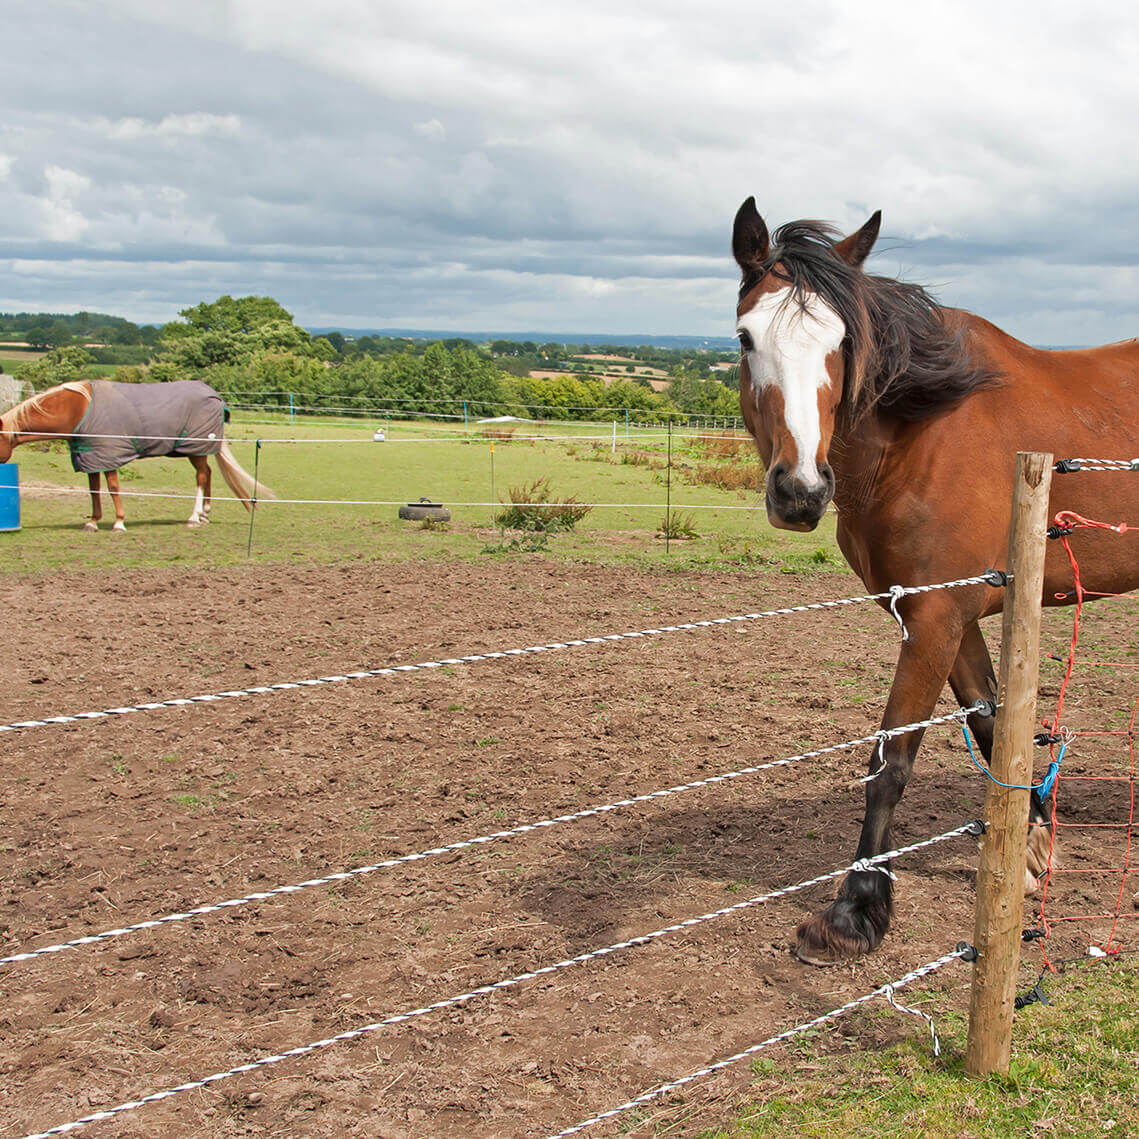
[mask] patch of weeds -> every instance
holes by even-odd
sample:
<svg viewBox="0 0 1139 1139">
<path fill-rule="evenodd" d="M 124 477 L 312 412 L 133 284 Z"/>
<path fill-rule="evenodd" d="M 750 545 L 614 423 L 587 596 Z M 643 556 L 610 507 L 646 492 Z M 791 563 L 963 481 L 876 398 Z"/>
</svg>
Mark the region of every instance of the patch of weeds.
<svg viewBox="0 0 1139 1139">
<path fill-rule="evenodd" d="M 780 567 L 780 573 L 791 574 L 805 572 L 828 566 L 832 567 L 844 565 L 841 561 L 825 548 L 820 547 L 810 553 L 791 553 L 785 556 Z"/>
<path fill-rule="evenodd" d="M 699 538 L 693 513 L 669 512 L 662 520 L 655 536 L 659 539 L 681 540 Z"/>
<path fill-rule="evenodd" d="M 542 476 L 530 484 L 509 488 L 510 505 L 495 516 L 495 521 L 501 528 L 533 533 L 571 532 L 578 523 L 591 512 L 592 507 L 582 503 L 574 497 L 558 500 L 552 498 L 548 477 Z"/>
</svg>

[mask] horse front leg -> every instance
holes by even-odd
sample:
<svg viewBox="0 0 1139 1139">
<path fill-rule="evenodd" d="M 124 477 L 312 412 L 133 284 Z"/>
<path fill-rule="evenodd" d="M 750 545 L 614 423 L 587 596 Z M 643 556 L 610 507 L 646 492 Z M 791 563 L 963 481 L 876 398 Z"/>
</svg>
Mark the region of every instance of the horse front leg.
<svg viewBox="0 0 1139 1139">
<path fill-rule="evenodd" d="M 112 532 L 125 532 L 125 516 L 121 498 L 119 477 L 117 471 L 107 471 L 106 476 L 107 488 L 112 500 L 116 519 L 112 527 Z"/>
<path fill-rule="evenodd" d="M 961 706 L 970 706 L 979 700 L 997 702 L 998 685 L 990 656 L 978 623 L 973 622 L 964 633 L 960 650 L 951 670 L 949 682 Z M 1039 878 L 1047 871 L 1050 855 L 1055 862 L 1051 838 L 1051 807 L 1035 790 L 1031 792 L 1026 868 L 1025 887 L 1026 893 L 1035 893 L 1039 885 Z M 967 722 L 987 765 L 991 763 L 994 736 L 995 716 L 975 712 Z"/>
<path fill-rule="evenodd" d="M 960 645 L 961 622 L 952 602 L 932 594 L 916 596 L 904 618 L 911 638 L 903 642 L 881 727 L 886 730 L 929 718 L 946 681 Z M 878 946 L 888 929 L 892 914 L 892 879 L 878 870 L 847 874 L 833 903 L 798 927 L 795 953 L 801 961 L 816 965 L 827 965 L 868 953 Z M 890 739 L 871 753 L 869 773 L 877 776 L 866 783 L 866 809 L 855 860 L 872 857 L 891 849 L 890 825 L 896 807 L 907 785 L 924 731 L 920 729 Z"/>
<path fill-rule="evenodd" d="M 196 495 L 193 509 L 186 525 L 193 527 L 209 521 L 209 516 L 211 492 L 211 481 L 209 463 L 205 456 L 189 456 L 190 460 L 195 470 L 196 476 Z"/>
<path fill-rule="evenodd" d="M 97 471 L 88 474 L 89 482 L 89 490 L 91 498 L 91 518 L 83 526 L 84 531 L 93 532 L 98 531 L 98 524 L 102 517 L 101 490 L 101 474 Z"/>
</svg>

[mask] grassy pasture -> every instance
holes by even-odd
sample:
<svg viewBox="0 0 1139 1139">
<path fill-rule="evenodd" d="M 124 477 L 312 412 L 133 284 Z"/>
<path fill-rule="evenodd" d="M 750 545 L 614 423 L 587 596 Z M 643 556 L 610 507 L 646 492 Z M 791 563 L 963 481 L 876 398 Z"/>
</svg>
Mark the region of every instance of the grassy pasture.
<svg viewBox="0 0 1139 1139">
<path fill-rule="evenodd" d="M 1016 1014 L 1010 1074 L 976 1079 L 964 1075 L 967 1016 L 946 1009 L 952 998 L 943 983 L 900 992 L 899 1003 L 919 1007 L 934 1016 L 942 1048 L 942 1057 L 933 1058 L 929 1034 L 911 1030 L 889 1006 L 872 1004 L 851 1015 L 844 1029 L 823 1029 L 790 1045 L 789 1056 L 761 1054 L 752 1064 L 754 1082 L 730 1126 L 701 1134 L 703 1139 L 770 1139 L 791 1134 L 822 1139 L 838 1134 L 880 1136 L 884 1139 L 1032 1136 L 1133 1136 L 1139 1133 L 1139 1045 L 1133 1016 L 1139 997 L 1139 972 L 1133 958 L 1110 963 L 1092 962 L 1044 980 L 1051 1005 L 1032 1005 Z M 844 1032 L 884 1036 L 901 1041 L 873 1052 L 847 1042 Z"/>
<path fill-rule="evenodd" d="M 478 557 L 503 543 L 492 517 L 511 489 L 547 477 L 555 499 L 573 498 L 596 505 L 574 533 L 550 538 L 551 553 L 584 560 L 662 562 L 680 567 L 706 565 L 767 565 L 789 570 L 840 566 L 831 514 L 812 535 L 772 531 L 755 490 L 728 490 L 684 481 L 698 468 L 754 468 L 754 460 L 718 458 L 719 438 L 707 444 L 675 433 L 672 442 L 672 511 L 690 521 L 698 536 L 666 546 L 658 537 L 665 515 L 668 441 L 663 429 L 618 429 L 615 444 L 612 427 L 576 423 L 473 426 L 403 421 L 386 424 L 387 441 L 373 442 L 374 420 L 300 418 L 290 425 L 286 414 L 236 412 L 228 434 L 237 460 L 252 474 L 256 463 L 260 479 L 282 499 L 323 500 L 305 503 L 261 502 L 256 513 L 251 558 L 263 562 L 372 557 L 387 560 Z M 22 531 L 0 534 L 3 573 L 46 570 L 56 566 L 148 566 L 181 561 L 191 564 L 228 564 L 245 560 L 250 519 L 215 472 L 214 522 L 189 535 L 182 524 L 191 507 L 193 480 L 189 463 L 180 459 L 152 459 L 131 464 L 120 473 L 124 492 L 185 497 L 127 498 L 127 534 L 86 535 L 79 528 L 89 509 L 85 477 L 74 473 L 63 444 L 26 444 L 16 452 L 22 490 Z M 397 518 L 397 505 L 424 496 L 449 505 L 454 519 L 446 528 L 426 528 Z M 109 528 L 109 501 L 104 494 L 104 526 Z"/>
</svg>

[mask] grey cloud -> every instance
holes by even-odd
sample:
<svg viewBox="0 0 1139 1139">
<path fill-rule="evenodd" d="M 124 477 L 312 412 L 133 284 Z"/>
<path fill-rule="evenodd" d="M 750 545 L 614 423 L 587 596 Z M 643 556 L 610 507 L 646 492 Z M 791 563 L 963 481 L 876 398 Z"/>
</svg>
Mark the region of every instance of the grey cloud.
<svg viewBox="0 0 1139 1139">
<path fill-rule="evenodd" d="M 516 10 L 470 0 L 326 2 L 115 0 L 101 6 L 48 0 L 17 4 L 6 26 L 6 105 L 0 119 L 0 261 L 8 271 L 5 307 L 86 307 L 157 320 L 216 292 L 268 291 L 312 324 L 516 327 L 609 331 L 722 333 L 730 327 L 735 272 L 727 250 L 731 218 L 742 197 L 755 192 L 769 223 L 820 215 L 851 229 L 881 206 L 887 232 L 873 266 L 933 284 L 943 299 L 996 317 L 1014 333 L 1036 341 L 1129 335 L 1138 231 L 1135 158 L 1121 145 L 1139 111 L 1134 40 L 1115 33 L 1116 10 L 1094 1 L 1075 13 L 963 3 L 952 26 L 902 0 L 884 0 L 869 10 L 826 0 L 801 5 L 638 3 L 536 1 Z"/>
</svg>

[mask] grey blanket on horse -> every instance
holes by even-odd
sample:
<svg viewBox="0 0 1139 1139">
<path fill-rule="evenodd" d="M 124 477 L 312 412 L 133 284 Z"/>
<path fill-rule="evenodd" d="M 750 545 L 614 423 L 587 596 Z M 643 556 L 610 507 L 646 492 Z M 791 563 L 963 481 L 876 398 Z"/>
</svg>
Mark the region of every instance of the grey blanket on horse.
<svg viewBox="0 0 1139 1139">
<path fill-rule="evenodd" d="M 136 384 L 97 380 L 91 383 L 92 397 L 89 409 L 68 439 L 74 471 L 89 473 L 116 470 L 138 457 L 212 455 L 221 450 L 225 409 L 221 397 L 208 385 L 198 380 Z"/>
</svg>

